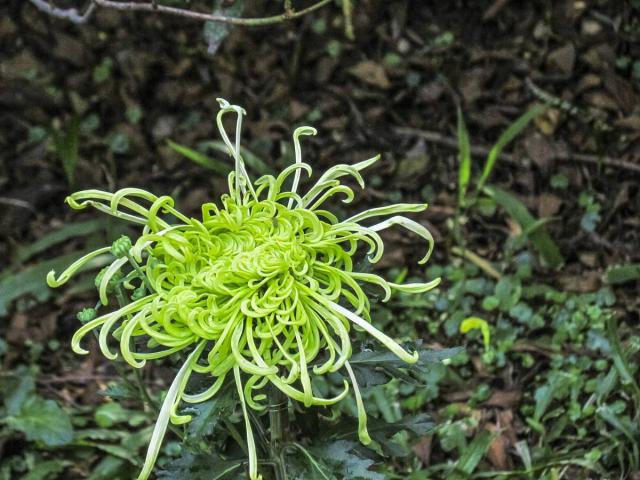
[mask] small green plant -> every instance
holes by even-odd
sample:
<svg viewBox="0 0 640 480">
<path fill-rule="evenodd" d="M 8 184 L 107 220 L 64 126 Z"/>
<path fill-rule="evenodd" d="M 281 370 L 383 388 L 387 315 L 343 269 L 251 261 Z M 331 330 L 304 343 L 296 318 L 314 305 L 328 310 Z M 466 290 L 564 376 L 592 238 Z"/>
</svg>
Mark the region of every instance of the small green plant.
<svg viewBox="0 0 640 480">
<path fill-rule="evenodd" d="M 425 263 L 432 252 L 433 238 L 424 226 L 400 214 L 424 211 L 426 204 L 399 204 L 369 209 L 341 221 L 323 205 L 339 194 L 347 204 L 355 197 L 352 188 L 339 182 L 342 177 L 351 176 L 364 188 L 361 171 L 377 161 L 377 157 L 352 165 L 337 165 L 329 169 L 303 194 L 297 192 L 302 171 L 311 175 L 311 166 L 302 162 L 300 137 L 317 133 L 312 127 L 300 127 L 294 132 L 295 162 L 276 176 L 266 174 L 254 182 L 250 181 L 239 145 L 244 110 L 219 99 L 221 107 L 216 122 L 235 167 L 228 177 L 229 192 L 219 202 L 202 204 L 200 219 L 187 217 L 174 208 L 173 198 L 130 187 L 114 193 L 85 189 L 66 198 L 73 209 L 90 207 L 144 227 L 135 243 L 125 235 L 111 245 L 95 250 L 74 262 L 58 276 L 52 270 L 46 278 L 51 288 L 63 285 L 84 266 L 100 256 L 111 254 L 114 261 L 95 278 L 100 300 L 96 307 L 83 310 L 78 317 L 83 323 L 72 339 L 72 349 L 79 354 L 89 353 L 79 345 L 86 335 L 95 330 L 102 353 L 113 361 L 119 356 L 109 346 L 110 334 L 118 340 L 122 358 L 137 369 L 149 361 L 183 354 L 183 362 L 163 401 L 139 480 L 149 478 L 169 424 L 182 425 L 192 420 L 192 415 L 178 411 L 182 402 L 196 406 L 215 398 L 231 376 L 244 419 L 250 479 L 260 479 L 252 413 L 264 411 L 283 396 L 306 407 L 334 405 L 353 390 L 358 418 L 358 437 L 364 445 L 372 441 L 355 369 L 350 360 L 355 357 L 350 334 L 352 326 L 371 335 L 401 361 L 400 366 L 428 361 L 416 350 L 411 353 L 371 324 L 370 303 L 362 284 L 381 288 L 386 302 L 394 291 L 410 295 L 430 291 L 440 281 L 397 283 L 354 269 L 354 259 L 361 245 L 367 247 L 369 263 L 377 263 L 385 249 L 379 232 L 398 225 L 424 239 L 427 251 L 419 263 Z M 344 370 L 345 374 L 335 395 L 318 387 L 321 378 Z M 281 444 L 271 450 L 267 462 L 275 466 L 276 478 L 285 478 Z M 222 122 L 227 113 L 236 113 L 235 142 L 230 141 Z M 271 422 L 271 434 L 282 440 L 282 419 L 276 415 Z M 200 373 L 202 390 L 188 393 L 191 376 Z M 118 309 L 97 315 L 115 298 Z M 393 360 L 379 355 L 378 368 Z M 388 219 L 365 224 L 380 216 Z"/>
<path fill-rule="evenodd" d="M 539 253 L 544 262 L 552 268 L 558 268 L 563 264 L 564 260 L 557 246 L 545 229 L 546 219 L 536 219 L 528 210 L 524 204 L 511 194 L 497 187 L 488 184 L 497 161 L 504 148 L 535 118 L 544 111 L 546 107 L 537 105 L 533 107 L 518 118 L 503 132 L 489 151 L 480 175 L 478 176 L 474 186 L 470 189 L 472 174 L 472 165 L 471 148 L 469 136 L 462 112 L 458 108 L 457 131 L 459 156 L 457 209 L 452 228 L 454 239 L 462 254 L 469 258 L 468 254 L 464 249 L 465 243 L 460 224 L 465 220 L 465 215 L 468 210 L 476 206 L 481 210 L 492 212 L 498 204 L 522 227 L 522 235 L 517 240 L 518 244 L 529 240 Z"/>
</svg>

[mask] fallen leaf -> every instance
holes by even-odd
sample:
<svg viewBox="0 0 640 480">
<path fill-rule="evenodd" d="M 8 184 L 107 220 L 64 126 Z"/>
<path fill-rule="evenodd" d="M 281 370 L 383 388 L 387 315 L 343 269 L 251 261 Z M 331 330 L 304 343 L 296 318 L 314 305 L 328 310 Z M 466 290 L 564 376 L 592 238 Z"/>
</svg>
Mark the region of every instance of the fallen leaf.
<svg viewBox="0 0 640 480">
<path fill-rule="evenodd" d="M 584 253 L 579 253 L 578 257 L 582 263 L 588 267 L 592 268 L 596 266 L 597 262 L 597 256 L 595 253 L 589 252 L 582 252 Z"/>
<path fill-rule="evenodd" d="M 610 44 L 603 43 L 595 46 L 588 50 L 585 54 L 581 56 L 581 59 L 593 69 L 597 71 L 604 71 L 614 67 L 617 56 L 615 51 Z"/>
<path fill-rule="evenodd" d="M 555 215 L 559 210 L 563 202 L 561 198 L 553 194 L 543 193 L 538 198 L 538 216 L 542 218 L 549 217 Z"/>
<path fill-rule="evenodd" d="M 600 76 L 590 73 L 588 73 L 581 78 L 577 85 L 575 89 L 575 93 L 579 94 L 583 92 L 594 88 L 600 86 L 602 82 Z"/>
<path fill-rule="evenodd" d="M 552 51 L 547 57 L 547 64 L 550 69 L 561 74 L 568 76 L 572 74 L 575 65 L 576 55 L 576 51 L 574 46 L 572 43 L 568 43 L 563 46 Z"/>
<path fill-rule="evenodd" d="M 522 397 L 522 392 L 515 390 L 498 390 L 493 392 L 489 398 L 485 403 L 485 405 L 490 407 L 509 408 L 514 407 L 518 405 Z"/>
<path fill-rule="evenodd" d="M 5 335 L 7 342 L 12 344 L 19 345 L 23 344 L 25 340 L 29 338 L 28 327 L 28 316 L 22 313 L 18 313 L 13 316 L 10 322 L 9 327 Z"/>
<path fill-rule="evenodd" d="M 596 291 L 600 288 L 601 280 L 601 274 L 594 271 L 587 271 L 580 274 L 572 275 L 572 274 L 561 276 L 558 281 L 563 289 L 570 292 L 583 293 L 588 293 Z"/>
<path fill-rule="evenodd" d="M 609 94 L 614 99 L 617 104 L 626 114 L 630 114 L 638 103 L 637 98 L 630 83 L 614 73 L 610 72 L 606 72 L 603 76 L 604 83 L 604 87 Z"/>
<path fill-rule="evenodd" d="M 561 114 L 560 110 L 555 108 L 548 108 L 544 114 L 540 115 L 533 120 L 533 122 L 538 130 L 545 135 L 549 135 L 553 134 L 559 123 L 560 118 Z"/>
<path fill-rule="evenodd" d="M 430 465 L 430 457 L 432 449 L 432 443 L 433 437 L 430 435 L 424 436 L 419 439 L 418 442 L 413 445 L 412 450 L 421 461 L 424 467 Z"/>
<path fill-rule="evenodd" d="M 507 4 L 509 0 L 494 0 L 491 6 L 484 11 L 482 21 L 486 21 L 494 18 L 503 8 Z"/>
<path fill-rule="evenodd" d="M 632 115 L 627 117 L 619 119 L 614 122 L 614 126 L 631 130 L 640 131 L 640 115 Z"/>
<path fill-rule="evenodd" d="M 513 411 L 510 408 L 505 410 L 501 410 L 497 412 L 496 419 L 497 426 L 502 429 L 503 437 L 507 439 L 510 446 L 515 446 L 518 441 L 516 431 L 513 425 L 514 417 Z"/>
<path fill-rule="evenodd" d="M 553 142 L 545 136 L 537 132 L 527 136 L 524 141 L 524 148 L 529 158 L 544 172 L 550 171 L 550 170 L 553 165 L 553 161 L 556 157 L 558 153 Z"/>
<path fill-rule="evenodd" d="M 586 102 L 595 107 L 600 109 L 609 110 L 613 112 L 618 112 L 618 104 L 612 97 L 605 93 L 600 91 L 599 91 L 586 94 L 585 97 Z"/>
<path fill-rule="evenodd" d="M 387 89 L 391 87 L 391 84 L 383 67 L 374 61 L 366 60 L 361 62 L 349 69 L 349 73 L 364 82 L 378 87 L 383 89 Z"/>
<path fill-rule="evenodd" d="M 507 446 L 507 442 L 500 433 L 499 435 L 495 436 L 488 449 L 487 456 L 492 465 L 499 470 L 506 470 L 508 467 L 508 460 L 506 450 Z M 485 424 L 485 429 L 491 432 L 499 431 L 498 427 L 492 423 Z"/>
</svg>

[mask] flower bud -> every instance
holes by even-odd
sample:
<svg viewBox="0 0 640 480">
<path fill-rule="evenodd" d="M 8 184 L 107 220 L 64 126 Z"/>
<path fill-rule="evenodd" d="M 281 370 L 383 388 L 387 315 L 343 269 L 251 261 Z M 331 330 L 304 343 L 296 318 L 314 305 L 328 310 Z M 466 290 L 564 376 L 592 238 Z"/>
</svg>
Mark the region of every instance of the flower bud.
<svg viewBox="0 0 640 480">
<path fill-rule="evenodd" d="M 129 252 L 132 246 L 131 240 L 128 236 L 122 235 L 120 238 L 114 241 L 111 248 L 111 252 L 115 257 L 120 258 L 125 257 Z"/>
<path fill-rule="evenodd" d="M 80 322 L 84 323 L 88 322 L 92 320 L 97 317 L 97 313 L 96 309 L 92 308 L 84 308 L 84 309 L 77 313 L 76 317 Z"/>
<path fill-rule="evenodd" d="M 131 296 L 131 300 L 134 301 L 138 300 L 146 296 L 146 289 L 144 285 L 139 286 L 141 287 L 136 288 L 133 292 Z"/>
<path fill-rule="evenodd" d="M 123 276 L 122 272 L 118 271 L 113 274 L 113 275 L 109 280 L 107 286 L 107 293 L 111 293 L 122 278 Z M 98 274 L 95 279 L 95 288 L 99 289 L 103 278 L 108 268 L 109 267 L 104 267 Z"/>
</svg>

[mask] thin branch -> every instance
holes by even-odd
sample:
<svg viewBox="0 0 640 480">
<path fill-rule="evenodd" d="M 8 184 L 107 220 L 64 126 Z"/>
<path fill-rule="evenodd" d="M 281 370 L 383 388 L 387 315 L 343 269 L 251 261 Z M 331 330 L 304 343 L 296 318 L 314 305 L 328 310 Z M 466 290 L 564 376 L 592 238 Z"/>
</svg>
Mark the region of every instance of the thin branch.
<svg viewBox="0 0 640 480">
<path fill-rule="evenodd" d="M 108 0 L 93 0 L 98 7 L 110 8 L 125 11 L 142 11 L 163 13 L 168 14 L 185 17 L 201 21 L 208 21 L 219 22 L 236 25 L 253 26 L 269 25 L 300 17 L 304 15 L 320 8 L 332 2 L 334 0 L 322 0 L 304 9 L 297 11 L 286 11 L 282 14 L 269 17 L 259 18 L 247 18 L 231 17 L 220 15 L 202 13 L 184 9 L 148 3 L 123 2 Z M 31 0 L 41 2 L 44 0 Z"/>
<path fill-rule="evenodd" d="M 607 166 L 640 173 L 640 164 L 609 157 L 593 155 L 573 153 L 563 153 L 559 152 L 554 155 L 555 159 L 565 162 L 576 162 Z M 454 149 L 458 149 L 458 142 L 456 138 L 446 136 L 436 132 L 406 127 L 395 128 L 395 132 L 400 135 L 422 138 L 428 142 L 440 145 Z M 479 146 L 471 146 L 471 155 L 479 157 L 485 157 L 490 153 L 490 148 Z M 510 163 L 521 165 L 520 160 L 515 156 L 504 152 L 498 157 Z"/>
<path fill-rule="evenodd" d="M 0 204 L 8 205 L 14 207 L 26 209 L 34 212 L 37 210 L 28 202 L 20 199 L 5 197 L 0 197 Z"/>
<path fill-rule="evenodd" d="M 95 5 L 92 1 L 82 14 L 75 8 L 63 9 L 56 7 L 51 4 L 50 0 L 30 0 L 33 5 L 40 10 L 52 16 L 68 20 L 76 24 L 83 24 L 87 22 L 95 9 Z"/>
</svg>

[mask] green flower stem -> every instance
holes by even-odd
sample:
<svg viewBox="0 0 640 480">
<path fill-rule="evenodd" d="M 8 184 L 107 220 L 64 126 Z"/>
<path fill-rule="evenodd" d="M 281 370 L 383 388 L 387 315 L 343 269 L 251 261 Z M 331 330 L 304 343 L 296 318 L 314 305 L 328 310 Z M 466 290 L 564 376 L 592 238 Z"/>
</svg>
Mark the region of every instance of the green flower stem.
<svg viewBox="0 0 640 480">
<path fill-rule="evenodd" d="M 285 468 L 283 447 L 285 439 L 285 434 L 288 421 L 288 398 L 278 389 L 272 386 L 270 387 L 268 397 L 269 403 L 270 440 L 269 449 L 271 458 L 275 463 L 274 468 L 276 480 L 287 480 L 286 468 Z"/>
<path fill-rule="evenodd" d="M 135 259 L 130 252 L 127 252 L 126 257 L 131 265 L 142 280 L 150 293 L 155 292 L 147 276 L 141 268 L 137 261 Z"/>
<path fill-rule="evenodd" d="M 225 418 L 222 418 L 222 421 L 232 438 L 236 441 L 247 456 L 249 455 L 249 453 L 246 442 L 238 430 L 232 422 Z"/>
</svg>

